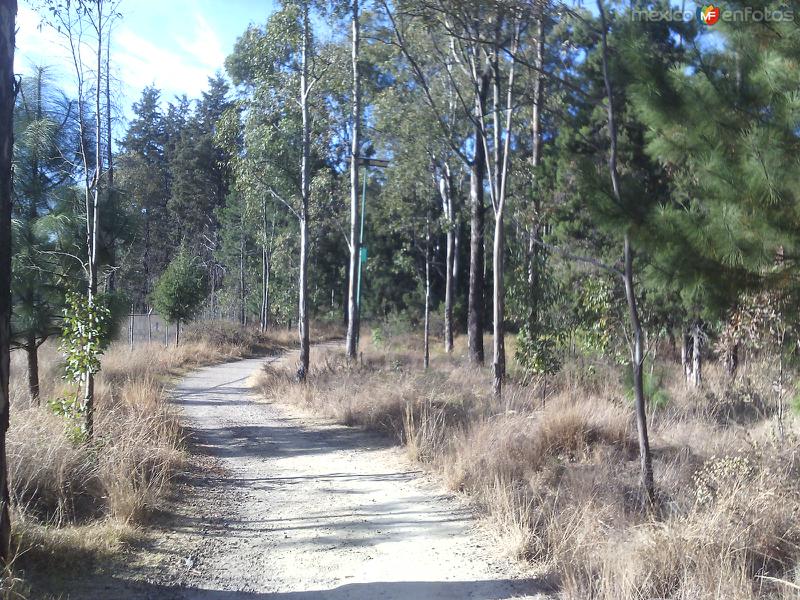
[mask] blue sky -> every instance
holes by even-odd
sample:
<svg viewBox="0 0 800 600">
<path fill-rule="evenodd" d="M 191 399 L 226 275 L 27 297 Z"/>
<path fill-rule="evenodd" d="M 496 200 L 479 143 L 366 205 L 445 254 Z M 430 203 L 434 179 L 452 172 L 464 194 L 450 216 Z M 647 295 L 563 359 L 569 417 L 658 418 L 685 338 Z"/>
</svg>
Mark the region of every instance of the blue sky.
<svg viewBox="0 0 800 600">
<path fill-rule="evenodd" d="M 197 97 L 206 86 L 207 78 L 224 67 L 224 59 L 232 50 L 236 40 L 250 23 L 264 23 L 274 8 L 273 0 L 122 0 L 120 7 L 123 17 L 115 26 L 112 37 L 112 75 L 118 80 L 116 96 L 125 116 L 130 117 L 130 107 L 145 86 L 153 84 L 163 91 L 162 98 L 169 100 L 185 92 L 190 98 Z M 19 5 L 16 62 L 16 73 L 28 73 L 32 64 L 52 65 L 55 69 L 55 79 L 67 92 L 71 91 L 69 57 L 58 34 L 47 26 L 39 27 L 41 20 L 29 0 L 21 0 Z"/>
</svg>

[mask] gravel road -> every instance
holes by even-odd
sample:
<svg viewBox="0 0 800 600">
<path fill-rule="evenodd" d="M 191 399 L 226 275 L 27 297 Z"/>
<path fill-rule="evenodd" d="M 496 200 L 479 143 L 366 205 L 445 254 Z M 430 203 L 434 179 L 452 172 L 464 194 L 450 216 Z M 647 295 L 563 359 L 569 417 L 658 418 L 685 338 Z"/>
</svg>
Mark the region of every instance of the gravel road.
<svg viewBox="0 0 800 600">
<path fill-rule="evenodd" d="M 310 416 L 295 408 L 256 399 L 247 382 L 266 359 L 249 359 L 202 369 L 181 380 L 173 395 L 191 432 L 196 463 L 192 474 L 182 483 L 180 496 L 152 551 L 158 556 L 144 587 L 129 580 L 130 597 L 169 600 L 492 600 L 545 597 L 535 581 L 517 577 L 512 563 L 493 554 L 491 539 L 477 524 L 463 500 L 445 492 L 435 480 L 420 471 L 399 449 L 388 446 L 381 438 Z M 289 356 L 273 360 L 295 360 Z"/>
</svg>

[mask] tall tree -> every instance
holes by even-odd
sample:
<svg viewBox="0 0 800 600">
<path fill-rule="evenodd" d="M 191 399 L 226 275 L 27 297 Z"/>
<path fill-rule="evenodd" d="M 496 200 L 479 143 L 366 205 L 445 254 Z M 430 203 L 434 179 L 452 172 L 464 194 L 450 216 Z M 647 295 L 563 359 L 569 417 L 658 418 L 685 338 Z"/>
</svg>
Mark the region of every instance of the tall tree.
<svg viewBox="0 0 800 600">
<path fill-rule="evenodd" d="M 361 249 L 361 245 L 359 221 L 359 165 L 361 118 L 361 81 L 359 65 L 360 39 L 359 0 L 352 0 L 352 26 L 351 37 L 352 59 L 352 113 L 351 136 L 350 171 L 350 235 L 349 246 L 350 254 L 347 303 L 348 327 L 346 341 L 346 354 L 351 359 L 355 359 L 356 355 L 359 333 L 359 317 L 357 291 L 358 282 L 357 280 Z"/>
<path fill-rule="evenodd" d="M 105 36 L 117 16 L 118 0 L 78 0 L 77 2 L 64 4 L 52 3 L 50 12 L 54 27 L 65 39 L 70 51 L 78 97 L 78 123 L 80 139 L 80 155 L 83 173 L 86 243 L 84 267 L 86 272 L 88 311 L 91 315 L 97 303 L 99 263 L 100 203 L 104 164 L 103 155 L 103 105 L 102 101 L 104 52 Z M 94 400 L 94 370 L 90 368 L 83 375 L 83 408 L 87 435 L 91 438 L 93 434 Z M 91 44 L 94 61 L 90 66 L 82 57 L 86 44 Z M 89 344 L 93 342 L 90 335 Z"/>
<path fill-rule="evenodd" d="M 6 448 L 6 439 L 9 423 L 10 400 L 9 391 L 11 324 L 11 227 L 12 205 L 13 119 L 17 83 L 14 73 L 14 56 L 17 4 L 16 0 L 0 0 L 0 567 L 5 571 L 10 566 L 11 552 L 10 542 L 11 532 L 9 505 L 8 466 Z"/>
<path fill-rule="evenodd" d="M 72 178 L 74 149 L 73 104 L 60 97 L 50 88 L 45 67 L 37 67 L 33 76 L 22 79 L 15 109 L 14 228 L 14 271 L 12 296 L 14 304 L 12 325 L 15 346 L 23 349 L 27 355 L 29 393 L 34 402 L 39 400 L 38 350 L 40 345 L 59 330 L 59 318 L 64 305 L 63 290 L 70 276 L 80 274 L 64 271 L 53 253 L 53 232 L 46 227 L 47 218 L 59 202 L 57 195 L 74 182 Z"/>
</svg>

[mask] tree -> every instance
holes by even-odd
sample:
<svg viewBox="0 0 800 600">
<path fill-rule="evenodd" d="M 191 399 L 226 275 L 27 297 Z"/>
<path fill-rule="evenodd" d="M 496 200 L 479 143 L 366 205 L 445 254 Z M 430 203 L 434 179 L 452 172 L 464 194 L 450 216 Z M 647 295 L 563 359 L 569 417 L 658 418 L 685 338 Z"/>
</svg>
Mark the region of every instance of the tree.
<svg viewBox="0 0 800 600">
<path fill-rule="evenodd" d="M 207 289 L 202 266 L 195 256 L 191 255 L 186 248 L 182 248 L 158 279 L 152 294 L 152 302 L 157 312 L 169 321 L 176 325 L 175 334 L 175 345 L 179 345 L 180 333 L 180 325 L 192 319 L 206 297 Z"/>
<path fill-rule="evenodd" d="M 120 16 L 117 12 L 118 0 L 80 0 L 63 4 L 50 0 L 48 4 L 52 27 L 64 37 L 70 51 L 77 89 L 78 121 L 82 175 L 84 186 L 84 204 L 86 243 L 84 267 L 87 281 L 88 314 L 92 314 L 98 290 L 101 182 L 104 178 L 102 92 L 105 37 L 115 19 Z M 88 371 L 85 378 L 84 409 L 87 435 L 91 438 L 93 434 L 94 398 L 94 372 Z M 81 56 L 91 37 L 94 63 L 90 68 Z"/>
<path fill-rule="evenodd" d="M 27 355 L 29 393 L 33 401 L 39 401 L 38 348 L 51 336 L 57 333 L 64 300 L 64 286 L 69 274 L 80 275 L 63 270 L 54 254 L 53 233 L 47 226 L 47 217 L 59 202 L 58 196 L 72 181 L 73 134 L 72 103 L 60 98 L 50 88 L 45 67 L 37 67 L 32 77 L 22 79 L 15 109 L 14 228 L 13 245 L 14 251 L 12 297 L 14 305 L 12 327 L 15 346 L 23 349 Z"/>
<path fill-rule="evenodd" d="M 350 160 L 350 238 L 349 243 L 350 257 L 349 264 L 348 297 L 346 351 L 348 358 L 355 359 L 359 334 L 359 316 L 357 301 L 357 280 L 361 249 L 359 214 L 359 167 L 361 116 L 361 79 L 359 69 L 360 26 L 359 19 L 359 0 L 352 0 L 352 30 L 351 34 L 352 60 L 352 74 L 353 78 L 352 93 L 351 151 Z"/>
<path fill-rule="evenodd" d="M 6 448 L 6 439 L 9 423 L 10 398 L 9 393 L 11 325 L 11 241 L 13 137 L 13 116 L 17 83 L 14 73 L 14 55 L 17 5 L 16 0 L 1 0 L 0 5 L 0 565 L 5 573 L 10 565 L 10 546 L 11 528 L 9 506 L 8 467 Z"/>
<path fill-rule="evenodd" d="M 297 220 L 299 232 L 299 258 L 297 268 L 297 310 L 300 344 L 300 357 L 297 373 L 298 381 L 304 381 L 308 372 L 310 352 L 309 313 L 310 221 L 315 217 L 312 195 L 327 196 L 330 186 L 325 183 L 327 177 L 322 158 L 331 134 L 320 131 L 313 106 L 315 100 L 324 98 L 318 90 L 326 67 L 319 58 L 312 28 L 312 2 L 305 0 L 299 2 L 286 2 L 281 9 L 272 15 L 264 29 L 252 26 L 237 42 L 235 50 L 225 63 L 233 81 L 248 94 L 243 107 L 243 155 L 234 161 L 238 182 L 247 195 L 264 194 L 287 209 Z M 312 145 L 312 128 L 315 134 Z"/>
<path fill-rule="evenodd" d="M 792 260 L 784 260 L 796 252 L 799 226 L 796 210 L 800 196 L 800 175 L 795 158 L 800 147 L 796 93 L 797 61 L 796 28 L 792 22 L 721 21 L 713 34 L 724 43 L 706 46 L 688 43 L 685 69 L 638 69 L 639 81 L 634 90 L 638 118 L 647 126 L 646 153 L 671 175 L 670 198 L 654 227 L 660 251 L 652 253 L 651 286 L 672 291 L 682 326 L 684 365 L 687 382 L 697 388 L 702 382 L 702 352 L 710 325 L 740 312 L 740 303 L 748 304 L 746 297 L 761 289 L 783 297 L 795 287 L 796 269 Z M 733 334 L 723 350 L 731 376 L 735 375 L 739 342 L 745 339 Z M 782 4 L 766 1 L 758 10 L 778 11 Z M 728 8 L 733 11 L 752 8 L 751 3 L 735 3 Z M 710 116 L 700 105 L 715 107 Z"/>
</svg>

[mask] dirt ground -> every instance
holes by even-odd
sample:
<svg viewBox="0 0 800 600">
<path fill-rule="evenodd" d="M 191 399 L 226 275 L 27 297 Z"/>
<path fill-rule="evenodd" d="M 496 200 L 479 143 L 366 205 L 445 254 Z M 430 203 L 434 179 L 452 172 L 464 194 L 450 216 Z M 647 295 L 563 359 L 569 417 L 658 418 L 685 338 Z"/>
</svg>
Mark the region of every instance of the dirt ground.
<svg viewBox="0 0 800 600">
<path fill-rule="evenodd" d="M 206 368 L 185 377 L 174 390 L 174 399 L 191 434 L 192 458 L 166 511 L 159 515 L 146 543 L 131 552 L 123 564 L 65 594 L 68 598 L 167 600 L 400 600 L 500 600 L 510 598 L 546 598 L 543 586 L 520 575 L 514 563 L 495 554 L 490 534 L 478 525 L 464 500 L 445 492 L 438 481 L 418 469 L 401 452 L 376 436 L 327 422 L 285 405 L 264 402 L 255 398 L 247 381 L 268 360 L 296 360 L 292 354 L 276 359 L 249 359 Z"/>
</svg>

